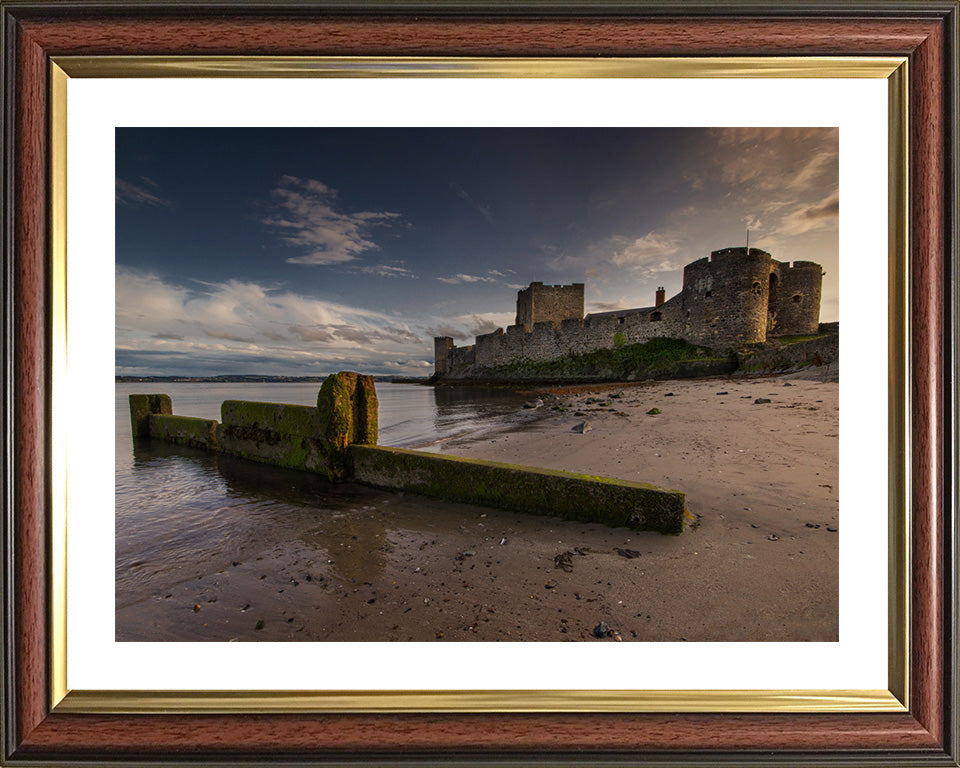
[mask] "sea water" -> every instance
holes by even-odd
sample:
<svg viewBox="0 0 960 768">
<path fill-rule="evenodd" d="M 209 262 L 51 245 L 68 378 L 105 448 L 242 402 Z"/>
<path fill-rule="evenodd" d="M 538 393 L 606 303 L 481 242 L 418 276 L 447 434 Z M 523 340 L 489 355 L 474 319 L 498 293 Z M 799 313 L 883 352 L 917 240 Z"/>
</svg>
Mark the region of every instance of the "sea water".
<svg viewBox="0 0 960 768">
<path fill-rule="evenodd" d="M 220 420 L 220 404 L 227 399 L 315 405 L 320 383 L 162 383 L 116 383 L 115 456 L 116 485 L 115 508 L 115 564 L 117 608 L 142 600 L 164 586 L 194 577 L 197 571 L 229 567 L 232 554 L 242 550 L 263 549 L 315 529 L 327 514 L 347 514 L 370 503 L 369 495 L 376 492 L 350 484 L 330 484 L 321 477 L 198 450 L 156 442 L 132 441 L 128 396 L 137 393 L 163 393 L 171 396 L 174 414 Z M 436 387 L 422 385 L 378 383 L 380 445 L 434 450 L 449 439 L 480 434 L 523 418 L 524 395 L 515 391 L 478 387 Z"/>
</svg>

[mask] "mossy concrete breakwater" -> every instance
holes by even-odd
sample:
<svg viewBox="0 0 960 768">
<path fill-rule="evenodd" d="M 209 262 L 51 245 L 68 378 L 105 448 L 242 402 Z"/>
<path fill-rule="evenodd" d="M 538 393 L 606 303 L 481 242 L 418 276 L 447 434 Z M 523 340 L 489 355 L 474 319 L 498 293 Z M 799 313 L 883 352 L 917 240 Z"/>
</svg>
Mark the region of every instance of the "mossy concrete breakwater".
<svg viewBox="0 0 960 768">
<path fill-rule="evenodd" d="M 410 492 L 444 500 L 470 503 L 522 512 L 672 534 L 682 533 L 685 518 L 684 493 L 635 482 L 377 446 L 377 397 L 372 377 L 342 371 L 327 378 L 319 390 L 317 407 L 229 400 L 221 405 L 221 421 L 173 415 L 171 398 L 166 395 L 129 395 L 133 438 L 156 440 L 227 454 L 276 466 L 322 474 L 332 481 L 352 481 L 380 488 Z"/>
</svg>

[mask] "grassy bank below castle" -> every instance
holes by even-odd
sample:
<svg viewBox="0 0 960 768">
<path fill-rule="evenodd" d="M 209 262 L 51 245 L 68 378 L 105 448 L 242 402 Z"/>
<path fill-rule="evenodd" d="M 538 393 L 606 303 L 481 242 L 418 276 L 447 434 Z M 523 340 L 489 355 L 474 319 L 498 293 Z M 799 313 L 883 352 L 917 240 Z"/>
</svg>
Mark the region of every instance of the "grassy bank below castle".
<svg viewBox="0 0 960 768">
<path fill-rule="evenodd" d="M 438 381 L 451 383 L 471 381 L 510 384 L 594 383 L 612 381 L 680 379 L 741 373 L 776 373 L 835 362 L 839 355 L 839 335 L 835 332 L 816 335 L 775 338 L 764 344 L 749 345 L 737 351 L 720 351 L 696 345 L 681 339 L 659 338 L 636 344 L 623 344 L 582 354 L 569 354 L 553 360 L 522 360 L 489 368 L 460 366 Z"/>
<path fill-rule="evenodd" d="M 679 339 L 657 338 L 643 343 L 618 345 L 614 347 L 581 354 L 569 354 L 557 359 L 540 361 L 523 360 L 486 369 L 466 368 L 453 370 L 447 378 L 505 382 L 550 383 L 590 382 L 620 380 L 680 378 L 716 375 L 732 372 L 737 366 L 736 358 Z"/>
</svg>

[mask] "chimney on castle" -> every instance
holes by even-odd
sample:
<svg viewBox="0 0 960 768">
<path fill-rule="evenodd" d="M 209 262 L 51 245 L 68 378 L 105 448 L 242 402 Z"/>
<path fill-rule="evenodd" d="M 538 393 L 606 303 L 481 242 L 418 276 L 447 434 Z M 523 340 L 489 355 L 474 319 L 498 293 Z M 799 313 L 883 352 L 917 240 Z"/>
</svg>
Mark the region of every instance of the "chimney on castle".
<svg viewBox="0 0 960 768">
<path fill-rule="evenodd" d="M 656 289 L 655 300 L 655 306 L 659 307 L 660 306 L 665 303 L 665 287 L 659 287 Z"/>
</svg>

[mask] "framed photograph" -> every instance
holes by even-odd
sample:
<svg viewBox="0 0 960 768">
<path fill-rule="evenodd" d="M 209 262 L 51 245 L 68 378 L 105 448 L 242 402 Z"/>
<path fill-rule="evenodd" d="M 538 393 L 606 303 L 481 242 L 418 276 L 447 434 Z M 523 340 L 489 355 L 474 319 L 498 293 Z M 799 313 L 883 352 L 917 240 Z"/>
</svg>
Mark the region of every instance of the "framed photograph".
<svg viewBox="0 0 960 768">
<path fill-rule="evenodd" d="M 422 764 L 958 764 L 956 437 L 957 2 L 744 5 L 613 4 L 35 3 L 3 1 L 5 529 L 3 762 L 13 764 Z M 726 380 L 686 422 L 669 409 L 702 381 L 524 396 L 505 405 L 552 428 L 552 453 L 517 432 L 447 448 L 456 431 L 434 422 L 429 436 L 404 434 L 398 412 L 418 407 L 380 382 L 381 446 L 444 444 L 409 461 L 458 461 L 463 478 L 490 459 L 547 468 L 556 484 L 602 475 L 730 494 L 714 505 L 687 504 L 691 536 L 672 547 L 542 517 L 515 524 L 477 507 L 407 511 L 431 518 L 415 535 L 388 522 L 403 496 L 339 490 L 334 508 L 380 521 L 323 533 L 291 522 L 315 487 L 244 468 L 243 449 L 206 467 L 197 447 L 222 455 L 247 426 L 239 402 L 183 454 L 136 446 L 127 395 L 173 393 L 173 414 L 196 390 L 239 381 L 255 359 L 273 364 L 253 372 L 305 375 L 305 392 L 335 370 L 444 379 L 516 376 L 570 384 L 544 345 L 611 354 L 677 336 L 684 366 L 811 367 L 817 376 Z M 390 487 L 381 465 L 353 446 L 350 468 L 363 483 L 417 493 L 424 463 Z M 171 516 L 170 495 L 187 494 L 192 516 L 151 531 L 131 512 L 150 504 Z M 732 358 L 711 357 L 709 341 L 776 342 Z M 736 410 L 743 435 L 710 433 L 710 413 Z M 217 378 L 204 384 L 137 380 L 154 373 Z M 172 480 L 156 470 L 168 455 L 190 477 Z M 147 428 L 176 426 L 158 404 Z M 464 503 L 463 482 L 444 485 L 448 501 Z M 602 471 L 623 456 L 638 472 Z M 243 516 L 253 502 L 271 510 L 262 520 Z M 437 420 L 458 407 L 436 396 Z M 117 430 L 97 426 L 101 413 L 115 414 Z M 512 576 L 529 596 L 495 585 Z M 714 462 L 711 451 L 745 454 Z"/>
</svg>

